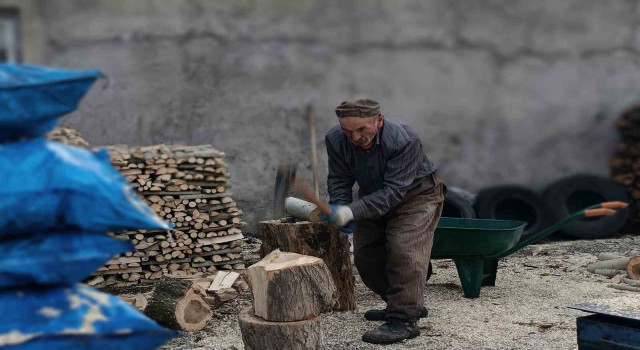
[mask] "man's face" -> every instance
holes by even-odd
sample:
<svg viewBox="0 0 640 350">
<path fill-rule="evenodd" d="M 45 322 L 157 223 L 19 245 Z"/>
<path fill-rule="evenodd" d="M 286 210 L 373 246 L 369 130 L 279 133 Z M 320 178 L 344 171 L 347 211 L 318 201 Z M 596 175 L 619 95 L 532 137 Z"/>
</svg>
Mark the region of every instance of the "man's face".
<svg viewBox="0 0 640 350">
<path fill-rule="evenodd" d="M 338 119 L 343 132 L 350 141 L 356 145 L 365 148 L 369 148 L 377 133 L 379 128 L 383 125 L 383 118 L 382 114 L 377 116 L 367 117 L 343 117 Z"/>
</svg>

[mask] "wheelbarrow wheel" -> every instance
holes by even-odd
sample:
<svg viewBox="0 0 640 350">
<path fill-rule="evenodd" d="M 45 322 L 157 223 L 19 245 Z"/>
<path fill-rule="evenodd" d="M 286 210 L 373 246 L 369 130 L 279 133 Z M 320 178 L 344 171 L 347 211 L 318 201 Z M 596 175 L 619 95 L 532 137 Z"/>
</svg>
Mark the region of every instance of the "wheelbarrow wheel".
<svg viewBox="0 0 640 350">
<path fill-rule="evenodd" d="M 474 205 L 478 218 L 485 219 L 514 220 L 528 222 L 521 236 L 521 240 L 526 238 L 544 228 L 547 224 L 544 213 L 544 203 L 540 195 L 526 187 L 509 185 L 510 186 L 499 186 L 487 188 L 479 192 Z"/>
<path fill-rule="evenodd" d="M 624 188 L 608 178 L 592 175 L 582 174 L 563 178 L 550 185 L 543 193 L 543 198 L 546 204 L 548 216 L 553 220 L 557 221 L 585 207 L 602 202 L 613 201 L 629 202 L 629 199 Z M 586 239 L 605 238 L 616 234 L 625 225 L 629 209 L 617 210 L 616 215 L 580 219 L 564 227 L 561 232 L 573 237 Z"/>
</svg>

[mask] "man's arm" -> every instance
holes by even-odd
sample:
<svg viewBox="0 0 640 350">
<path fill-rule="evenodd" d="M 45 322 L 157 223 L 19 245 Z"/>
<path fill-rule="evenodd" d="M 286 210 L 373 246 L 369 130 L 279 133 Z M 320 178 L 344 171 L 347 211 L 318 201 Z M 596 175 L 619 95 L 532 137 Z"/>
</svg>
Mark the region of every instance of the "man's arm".
<svg viewBox="0 0 640 350">
<path fill-rule="evenodd" d="M 415 139 L 408 142 L 395 152 L 387 164 L 384 176 L 383 188 L 363 197 L 356 201 L 348 205 L 351 209 L 355 220 L 365 219 L 384 215 L 393 207 L 399 204 L 404 198 L 408 190 L 415 180 L 415 176 L 422 165 L 421 159 L 422 149 L 422 144 L 419 139 Z"/>
<path fill-rule="evenodd" d="M 344 159 L 336 152 L 327 138 L 325 138 L 325 142 L 328 156 L 328 181 L 327 179 L 328 190 L 330 197 L 330 203 L 334 204 L 345 205 L 352 202 L 352 189 L 355 182 L 355 179 L 349 170 Z"/>
</svg>

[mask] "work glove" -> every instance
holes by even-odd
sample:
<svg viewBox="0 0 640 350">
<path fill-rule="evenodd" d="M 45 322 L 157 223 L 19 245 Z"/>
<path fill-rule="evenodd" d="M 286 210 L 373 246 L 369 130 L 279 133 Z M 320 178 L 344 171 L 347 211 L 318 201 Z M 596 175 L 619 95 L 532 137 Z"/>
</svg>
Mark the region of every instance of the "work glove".
<svg viewBox="0 0 640 350">
<path fill-rule="evenodd" d="M 355 220 L 353 220 L 353 214 L 351 210 L 348 206 L 331 204 L 332 211 L 332 215 L 321 214 L 321 220 L 325 222 L 330 222 L 336 226 L 340 232 L 347 234 L 351 234 L 355 232 L 356 224 Z"/>
<path fill-rule="evenodd" d="M 348 206 L 342 205 L 331 205 L 332 212 L 329 217 L 329 221 L 337 227 L 343 227 L 347 225 L 351 221 L 354 219 L 352 210 Z"/>
</svg>

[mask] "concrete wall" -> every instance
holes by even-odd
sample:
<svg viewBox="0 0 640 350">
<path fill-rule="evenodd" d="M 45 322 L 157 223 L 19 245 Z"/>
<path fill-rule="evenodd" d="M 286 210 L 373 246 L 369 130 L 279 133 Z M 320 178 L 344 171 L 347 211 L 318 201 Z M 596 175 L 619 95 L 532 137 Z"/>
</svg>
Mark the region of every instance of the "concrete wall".
<svg viewBox="0 0 640 350">
<path fill-rule="evenodd" d="M 235 197 L 252 224 L 271 216 L 270 205 L 275 169 L 279 160 L 298 160 L 303 175 L 311 175 L 310 147 L 304 110 L 307 103 L 314 104 L 322 180 L 326 177 L 326 158 L 321 136 L 336 120 L 332 109 L 343 100 L 364 94 L 380 101 L 387 119 L 406 121 L 422 135 L 426 152 L 438 165 L 446 183 L 474 190 L 503 183 L 525 184 L 540 189 L 557 178 L 577 172 L 608 173 L 607 162 L 618 138 L 612 123 L 622 108 L 640 100 L 640 1 L 609 0 L 475 1 L 272 0 L 254 1 L 84 0 L 0 1 L 0 5 L 12 2 L 25 4 L 27 23 L 41 30 L 26 37 L 29 61 L 65 67 L 102 69 L 110 78 L 109 88 L 94 87 L 78 111 L 62 121 L 80 130 L 91 144 L 211 143 L 228 154 Z"/>
</svg>

